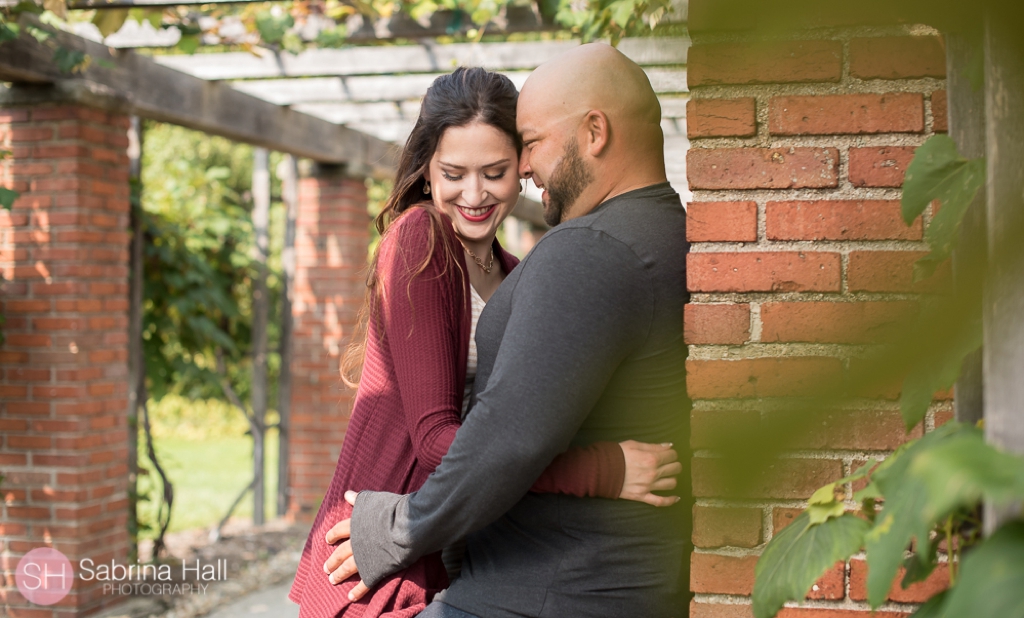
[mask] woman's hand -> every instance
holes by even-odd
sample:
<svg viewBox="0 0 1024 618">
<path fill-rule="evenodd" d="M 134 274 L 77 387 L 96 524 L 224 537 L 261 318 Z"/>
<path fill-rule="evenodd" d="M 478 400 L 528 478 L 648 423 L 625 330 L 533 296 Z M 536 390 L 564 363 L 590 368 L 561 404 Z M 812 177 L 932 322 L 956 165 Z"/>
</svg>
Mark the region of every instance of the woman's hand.
<svg viewBox="0 0 1024 618">
<path fill-rule="evenodd" d="M 677 482 L 675 476 L 681 473 L 683 469 L 678 461 L 678 455 L 670 443 L 657 445 L 628 440 L 620 443 L 625 459 L 625 472 L 623 486 L 619 498 L 644 502 L 658 507 L 671 506 L 681 499 L 677 496 L 660 496 L 651 492 L 675 489 Z"/>
</svg>

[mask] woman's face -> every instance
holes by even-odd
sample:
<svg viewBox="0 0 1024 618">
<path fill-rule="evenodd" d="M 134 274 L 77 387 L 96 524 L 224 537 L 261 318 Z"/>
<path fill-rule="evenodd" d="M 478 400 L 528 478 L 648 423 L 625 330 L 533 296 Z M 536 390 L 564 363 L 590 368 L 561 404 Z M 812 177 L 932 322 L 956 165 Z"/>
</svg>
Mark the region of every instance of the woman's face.
<svg viewBox="0 0 1024 618">
<path fill-rule="evenodd" d="M 498 227 L 516 205 L 520 191 L 517 153 L 511 138 L 493 126 L 478 121 L 465 126 L 449 128 L 445 131 L 429 164 L 427 175 L 431 188 L 431 195 L 435 206 L 450 217 L 459 236 L 468 242 L 491 242 Z"/>
</svg>

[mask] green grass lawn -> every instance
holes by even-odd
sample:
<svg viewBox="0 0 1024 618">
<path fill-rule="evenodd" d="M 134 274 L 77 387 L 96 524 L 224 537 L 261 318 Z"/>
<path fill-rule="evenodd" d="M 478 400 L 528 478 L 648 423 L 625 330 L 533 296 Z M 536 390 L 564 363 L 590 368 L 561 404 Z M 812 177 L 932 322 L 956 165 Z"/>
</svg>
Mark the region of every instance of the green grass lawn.
<svg viewBox="0 0 1024 618">
<path fill-rule="evenodd" d="M 238 494 L 252 480 L 252 439 L 248 436 L 213 436 L 202 438 L 158 437 L 154 439 L 157 456 L 174 487 L 174 500 L 169 532 L 193 528 L 214 526 L 221 520 Z M 276 431 L 270 431 L 266 440 L 265 513 L 268 520 L 275 518 L 278 443 Z M 252 518 L 253 500 L 250 492 L 234 511 L 234 517 Z M 154 521 L 152 504 L 140 505 L 140 515 L 147 521 Z M 154 532 L 148 531 L 139 535 L 144 538 L 156 536 Z M 139 459 L 148 466 L 148 459 L 143 456 Z M 140 441 L 140 451 L 144 451 L 144 443 Z M 144 480 L 139 486 L 145 487 Z"/>
</svg>

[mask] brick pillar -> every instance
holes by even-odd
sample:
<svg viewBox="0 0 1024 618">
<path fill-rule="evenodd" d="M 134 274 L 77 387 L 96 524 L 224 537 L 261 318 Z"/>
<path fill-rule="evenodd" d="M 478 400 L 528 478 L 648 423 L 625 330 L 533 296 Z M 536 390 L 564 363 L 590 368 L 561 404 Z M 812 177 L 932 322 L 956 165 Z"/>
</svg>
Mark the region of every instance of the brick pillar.
<svg viewBox="0 0 1024 618">
<path fill-rule="evenodd" d="M 51 616 L 51 608 L 28 604 L 15 586 L 14 573 L 20 557 L 33 548 L 50 546 L 64 553 L 76 569 L 80 559 L 124 563 L 128 553 L 127 510 L 127 304 L 129 196 L 126 117 L 75 105 L 39 105 L 0 109 L 0 144 L 13 154 L 2 164 L 2 183 L 22 193 L 10 212 L 0 210 L 0 271 L 5 279 L 0 304 L 6 341 L 0 348 L 0 472 L 5 476 L 0 491 L 0 560 L 6 577 L 0 603 L 10 616 Z M 99 583 L 77 580 L 71 594 L 55 606 L 62 616 L 84 615 L 115 600 L 102 594 Z"/>
<path fill-rule="evenodd" d="M 799 450 L 773 468 L 773 476 L 742 500 L 725 494 L 713 480 L 714 460 L 707 457 L 707 430 L 723 423 L 755 423 L 775 398 L 799 394 L 822 378 L 842 379 L 858 344 L 871 343 L 900 315 L 916 306 L 916 294 L 930 284 L 912 285 L 911 265 L 925 250 L 921 220 L 908 227 L 900 220 L 900 184 L 915 147 L 946 127 L 944 53 L 935 31 L 900 26 L 802 31 L 797 40 L 760 41 L 752 34 L 715 32 L 713 24 L 696 23 L 688 68 L 691 96 L 686 117 L 691 146 L 686 165 L 694 202 L 690 204 L 688 282 L 693 295 L 685 316 L 690 355 L 687 386 L 694 401 L 692 416 L 694 519 L 691 589 L 696 593 L 690 615 L 695 618 L 748 617 L 755 563 L 764 543 L 793 518 L 815 489 L 857 468 L 868 455 L 884 455 L 906 440 L 894 391 L 860 406 L 804 438 Z M 811 593 L 818 609 L 785 609 L 786 618 L 867 615 L 862 560 L 830 571 Z M 928 582 L 892 593 L 892 601 L 920 602 L 946 577 L 938 569 Z M 951 403 L 938 401 L 929 412 L 925 427 L 930 428 L 950 417 Z M 693 1 L 690 16 L 702 13 Z"/>
<path fill-rule="evenodd" d="M 290 465 L 291 510 L 301 518 L 311 517 L 319 506 L 332 478 L 345 434 L 353 395 L 340 378 L 340 361 L 350 340 L 364 296 L 370 220 L 367 211 L 367 193 L 364 179 L 345 176 L 339 168 L 315 166 L 299 183 L 299 210 L 296 225 L 296 268 L 293 311 L 294 322 L 292 376 Z"/>
</svg>

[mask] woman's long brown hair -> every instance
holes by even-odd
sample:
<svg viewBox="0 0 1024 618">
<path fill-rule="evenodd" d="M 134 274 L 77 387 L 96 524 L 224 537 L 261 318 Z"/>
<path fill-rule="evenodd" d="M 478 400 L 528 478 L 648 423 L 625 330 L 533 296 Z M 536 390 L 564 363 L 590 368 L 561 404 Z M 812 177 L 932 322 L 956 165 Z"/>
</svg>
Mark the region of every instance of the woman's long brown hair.
<svg viewBox="0 0 1024 618">
<path fill-rule="evenodd" d="M 354 389 L 358 384 L 366 351 L 369 319 L 377 320 L 379 334 L 383 335 L 379 306 L 382 299 L 382 284 L 378 270 L 380 247 L 394 222 L 426 199 L 424 191 L 429 163 L 446 129 L 479 122 L 492 126 L 509 136 L 520 154 L 521 141 L 516 130 L 516 107 L 518 92 L 510 80 L 503 75 L 476 68 L 463 68 L 435 79 L 422 101 L 420 114 L 402 152 L 393 189 L 385 205 L 375 220 L 375 226 L 382 238 L 370 262 L 364 303 L 360 313 L 358 329 L 342 360 L 341 372 L 343 381 Z M 458 243 L 453 243 L 444 231 L 444 222 L 432 206 L 426 206 L 431 222 L 426 250 L 412 277 L 419 276 L 428 267 L 439 239 L 444 244 L 444 273 L 449 268 L 464 269 L 464 261 Z"/>
</svg>

